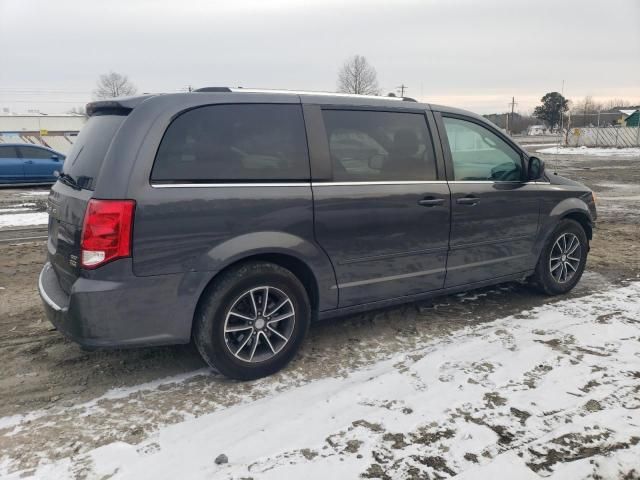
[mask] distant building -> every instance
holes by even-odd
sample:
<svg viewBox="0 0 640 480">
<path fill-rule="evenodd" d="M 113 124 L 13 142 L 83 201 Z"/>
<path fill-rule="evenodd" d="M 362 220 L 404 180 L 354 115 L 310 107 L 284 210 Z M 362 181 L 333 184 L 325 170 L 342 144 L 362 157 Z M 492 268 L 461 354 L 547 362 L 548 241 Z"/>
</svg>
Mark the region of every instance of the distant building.
<svg viewBox="0 0 640 480">
<path fill-rule="evenodd" d="M 43 145 L 66 154 L 70 149 L 78 133 L 86 121 L 86 116 L 75 114 L 54 114 L 50 115 L 39 113 L 13 114 L 5 113 L 0 114 L 0 143 L 27 143 Z"/>
<path fill-rule="evenodd" d="M 623 125 L 627 127 L 638 127 L 640 122 L 640 109 L 626 109 L 624 110 L 620 110 L 624 117 L 622 120 Z"/>
</svg>

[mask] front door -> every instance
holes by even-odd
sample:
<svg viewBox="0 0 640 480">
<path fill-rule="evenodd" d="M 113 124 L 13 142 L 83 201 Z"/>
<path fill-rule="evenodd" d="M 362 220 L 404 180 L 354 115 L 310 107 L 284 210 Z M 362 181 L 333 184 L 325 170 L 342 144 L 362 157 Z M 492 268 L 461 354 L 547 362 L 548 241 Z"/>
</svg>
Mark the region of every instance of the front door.
<svg viewBox="0 0 640 480">
<path fill-rule="evenodd" d="M 30 182 L 54 182 L 56 178 L 53 173 L 56 170 L 62 170 L 62 163 L 53 152 L 39 148 L 27 146 L 19 146 L 18 149 L 24 165 L 25 181 Z"/>
<path fill-rule="evenodd" d="M 534 267 L 536 259 L 533 249 L 538 227 L 539 207 L 539 193 L 536 185 L 527 182 L 523 155 L 492 129 L 478 119 L 443 114 L 442 119 L 444 134 L 443 145 L 447 162 L 449 183 L 452 196 L 452 219 L 449 256 L 447 266 L 446 287 L 468 284 L 524 272 Z"/>
<path fill-rule="evenodd" d="M 444 283 L 450 220 L 450 196 L 447 183 L 438 176 L 433 144 L 424 111 L 404 112 L 323 108 L 322 114 L 333 177 L 328 181 L 313 181 L 313 187 L 316 239 L 332 260 L 336 275 L 340 307 L 378 301 L 442 288 Z"/>
</svg>

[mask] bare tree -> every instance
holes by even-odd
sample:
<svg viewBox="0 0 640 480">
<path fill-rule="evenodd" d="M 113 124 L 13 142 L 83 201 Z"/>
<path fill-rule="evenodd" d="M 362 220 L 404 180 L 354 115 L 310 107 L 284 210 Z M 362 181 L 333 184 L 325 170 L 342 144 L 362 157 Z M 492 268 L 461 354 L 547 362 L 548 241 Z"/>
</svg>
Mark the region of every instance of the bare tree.
<svg viewBox="0 0 640 480">
<path fill-rule="evenodd" d="M 358 55 L 354 55 L 345 62 L 338 76 L 338 91 L 342 93 L 346 93 L 366 95 L 379 95 L 379 88 L 377 80 L 377 74 L 375 68 L 369 64 L 364 56 Z"/>
<path fill-rule="evenodd" d="M 570 110 L 573 124 L 576 127 L 586 127 L 596 122 L 597 112 L 604 109 L 602 104 L 594 100 L 592 96 L 588 95 L 581 100 L 571 101 L 571 106 Z"/>
<path fill-rule="evenodd" d="M 138 89 L 131 83 L 126 75 L 123 75 L 116 72 L 110 72 L 107 74 L 101 74 L 97 82 L 97 87 L 94 91 L 94 96 L 99 99 L 111 98 L 116 97 L 134 95 Z"/>
<path fill-rule="evenodd" d="M 631 106 L 632 102 L 628 100 L 623 99 L 613 98 L 604 103 L 604 108 L 608 109 L 612 109 Z"/>
<path fill-rule="evenodd" d="M 84 106 L 79 106 L 75 107 L 73 107 L 69 110 L 66 112 L 70 114 L 81 115 L 86 116 L 86 110 Z"/>
</svg>

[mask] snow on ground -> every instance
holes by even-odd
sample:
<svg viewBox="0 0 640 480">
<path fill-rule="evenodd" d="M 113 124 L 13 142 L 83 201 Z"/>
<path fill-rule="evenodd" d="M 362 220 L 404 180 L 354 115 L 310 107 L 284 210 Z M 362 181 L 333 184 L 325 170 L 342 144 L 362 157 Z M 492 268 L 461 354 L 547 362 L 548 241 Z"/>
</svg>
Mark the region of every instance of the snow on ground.
<svg viewBox="0 0 640 480">
<path fill-rule="evenodd" d="M 23 191 L 18 193 L 17 195 L 22 197 L 27 196 L 43 196 L 47 195 L 47 197 L 50 193 L 50 191 L 48 190 L 31 190 L 27 191 Z"/>
<path fill-rule="evenodd" d="M 21 226 L 44 225 L 48 224 L 48 213 L 44 212 L 14 213 L 2 214 L 5 212 L 0 212 L 0 228 Z"/>
<path fill-rule="evenodd" d="M 534 147 L 542 147 L 557 146 L 557 143 L 522 143 L 520 144 L 523 148 Z"/>
<path fill-rule="evenodd" d="M 537 150 L 538 153 L 555 154 L 579 155 L 600 156 L 640 156 L 640 148 L 633 147 L 627 148 L 601 148 L 581 146 L 582 147 L 555 147 Z"/>
<path fill-rule="evenodd" d="M 334 478 L 447 478 L 458 474 L 461 479 L 527 479 L 638 478 L 640 466 L 640 281 L 628 286 L 554 303 L 486 324 L 469 327 L 343 377 L 318 380 L 257 399 L 248 398 L 213 413 L 187 416 L 184 422 L 162 426 L 139 443 L 113 442 L 51 462 L 42 452 L 28 452 L 43 459 L 36 470 L 13 472 L 11 457 L 0 457 L 0 473 L 14 479 L 22 475 L 40 478 L 65 478 L 80 475 L 87 478 L 181 478 L 323 479 Z M 4 435 L 19 435 L 24 425 L 16 425 Z M 216 464 L 215 459 L 224 452 L 229 463 Z M 132 425 L 143 423 L 145 418 L 132 418 Z M 130 402 L 145 401 L 139 392 Z"/>
</svg>

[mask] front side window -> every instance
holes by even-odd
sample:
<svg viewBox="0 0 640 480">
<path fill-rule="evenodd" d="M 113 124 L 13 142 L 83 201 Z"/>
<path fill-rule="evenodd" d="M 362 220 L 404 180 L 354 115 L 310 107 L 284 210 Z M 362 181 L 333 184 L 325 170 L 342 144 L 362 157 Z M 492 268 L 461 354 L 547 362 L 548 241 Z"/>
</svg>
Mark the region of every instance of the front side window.
<svg viewBox="0 0 640 480">
<path fill-rule="evenodd" d="M 453 162 L 454 179 L 460 181 L 519 181 L 522 177 L 522 164 L 520 154 L 490 130 L 476 123 L 456 118 L 443 117 L 446 132 Z"/>
<path fill-rule="evenodd" d="M 182 114 L 170 124 L 159 146 L 151 176 L 152 181 L 187 181 L 200 182 L 308 180 L 310 176 L 305 130 L 300 105 L 256 104 L 235 104 L 200 107 Z"/>
<path fill-rule="evenodd" d="M 51 159 L 54 154 L 52 152 L 42 149 L 31 147 L 17 147 L 22 157 L 28 159 Z"/>
<path fill-rule="evenodd" d="M 436 172 L 434 152 L 425 118 L 423 114 L 370 111 L 342 110 L 323 110 L 323 117 L 328 139 L 333 168 L 333 180 L 338 181 L 415 181 L 436 179 Z"/>
</svg>

